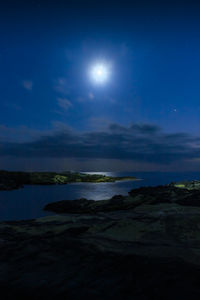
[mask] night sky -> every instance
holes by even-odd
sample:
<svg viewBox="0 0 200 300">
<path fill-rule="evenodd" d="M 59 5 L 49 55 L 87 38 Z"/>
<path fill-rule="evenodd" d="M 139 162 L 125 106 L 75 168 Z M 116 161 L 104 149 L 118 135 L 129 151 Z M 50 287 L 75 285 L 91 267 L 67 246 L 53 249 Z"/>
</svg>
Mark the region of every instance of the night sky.
<svg viewBox="0 0 200 300">
<path fill-rule="evenodd" d="M 148 1 L 61 1 L 47 2 L 39 1 L 8 1 L 0 7 L 0 168 L 11 170 L 58 170 L 105 171 L 200 171 L 200 10 L 200 6 L 192 2 Z M 103 84 L 96 84 L 89 76 L 90 67 L 102 61 L 111 68 L 109 79 Z"/>
</svg>

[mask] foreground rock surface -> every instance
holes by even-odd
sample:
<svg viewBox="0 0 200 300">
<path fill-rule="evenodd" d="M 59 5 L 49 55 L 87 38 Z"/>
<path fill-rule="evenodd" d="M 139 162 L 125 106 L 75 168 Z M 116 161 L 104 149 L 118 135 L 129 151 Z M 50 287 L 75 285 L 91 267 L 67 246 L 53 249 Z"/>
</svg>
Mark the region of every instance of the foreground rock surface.
<svg viewBox="0 0 200 300">
<path fill-rule="evenodd" d="M 106 202 L 89 202 L 85 199 L 77 200 L 76 204 L 70 203 L 68 207 L 68 213 L 34 220 L 5 222 L 0 223 L 0 290 L 5 299 L 12 299 L 18 297 L 22 299 L 118 299 L 165 299 L 200 299 L 200 207 L 196 205 L 199 194 L 199 189 L 190 190 L 178 188 L 174 184 L 169 186 L 152 188 L 143 188 L 131 191 L 128 197 L 117 196 Z M 191 198 L 191 205 L 187 204 Z"/>
</svg>

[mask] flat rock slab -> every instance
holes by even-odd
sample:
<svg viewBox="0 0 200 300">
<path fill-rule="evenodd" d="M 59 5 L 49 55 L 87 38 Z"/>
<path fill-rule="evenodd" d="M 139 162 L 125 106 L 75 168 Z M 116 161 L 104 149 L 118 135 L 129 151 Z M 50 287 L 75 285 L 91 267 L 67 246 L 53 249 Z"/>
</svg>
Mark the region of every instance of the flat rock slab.
<svg viewBox="0 0 200 300">
<path fill-rule="evenodd" d="M 200 295 L 200 208 L 190 208 L 189 212 L 185 207 L 178 205 L 164 204 L 162 205 L 143 205 L 134 210 L 130 210 L 86 215 L 76 214 L 48 217 L 30 221 L 8 222 L 0 223 L 0 283 L 1 293 L 12 299 L 17 295 L 22 299 L 40 299 L 44 298 L 53 299 L 75 299 L 82 297 L 89 299 L 178 299 L 185 296 L 191 299 L 199 299 Z"/>
</svg>

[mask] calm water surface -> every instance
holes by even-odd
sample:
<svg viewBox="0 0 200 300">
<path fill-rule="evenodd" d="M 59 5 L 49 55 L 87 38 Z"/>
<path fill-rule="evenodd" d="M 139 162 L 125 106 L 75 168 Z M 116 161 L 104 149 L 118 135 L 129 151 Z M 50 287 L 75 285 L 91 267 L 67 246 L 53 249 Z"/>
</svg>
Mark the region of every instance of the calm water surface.
<svg viewBox="0 0 200 300">
<path fill-rule="evenodd" d="M 30 185 L 18 190 L 10 191 L 0 191 L 0 220 L 11 220 L 30 219 L 50 215 L 52 213 L 43 211 L 43 207 L 48 203 L 63 200 L 72 200 L 84 197 L 84 198 L 98 200 L 107 199 L 117 194 L 126 195 L 131 189 L 143 186 L 154 186 L 169 183 L 173 181 L 190 180 L 200 180 L 200 172 L 184 173 L 161 173 L 157 172 L 133 173 L 124 173 L 98 172 L 101 174 L 116 176 L 124 176 L 131 175 L 143 179 L 138 181 L 129 181 L 110 183 L 78 183 L 63 185 L 41 186 L 34 186 Z"/>
</svg>

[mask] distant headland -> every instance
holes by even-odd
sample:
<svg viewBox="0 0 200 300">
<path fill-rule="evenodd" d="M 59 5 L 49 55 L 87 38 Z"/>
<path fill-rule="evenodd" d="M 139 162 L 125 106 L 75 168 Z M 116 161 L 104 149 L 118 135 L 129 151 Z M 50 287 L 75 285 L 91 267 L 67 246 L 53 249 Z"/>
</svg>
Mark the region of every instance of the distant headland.
<svg viewBox="0 0 200 300">
<path fill-rule="evenodd" d="M 119 177 L 115 177 L 98 174 L 90 174 L 78 172 L 73 172 L 69 171 L 60 173 L 54 172 L 13 172 L 2 170 L 0 170 L 0 190 L 11 190 L 21 188 L 25 185 L 53 185 L 58 184 L 62 185 L 63 184 L 85 182 L 98 183 L 107 182 L 111 182 L 127 180 L 137 180 L 137 178 L 132 176 Z"/>
</svg>

